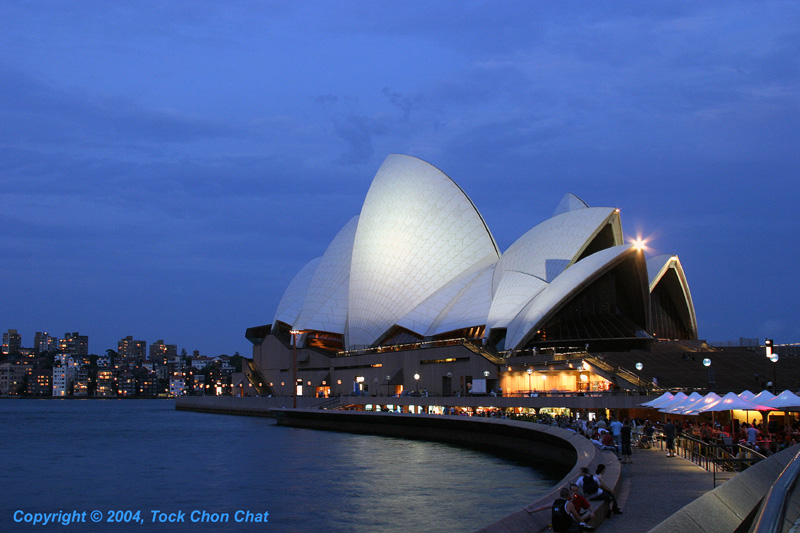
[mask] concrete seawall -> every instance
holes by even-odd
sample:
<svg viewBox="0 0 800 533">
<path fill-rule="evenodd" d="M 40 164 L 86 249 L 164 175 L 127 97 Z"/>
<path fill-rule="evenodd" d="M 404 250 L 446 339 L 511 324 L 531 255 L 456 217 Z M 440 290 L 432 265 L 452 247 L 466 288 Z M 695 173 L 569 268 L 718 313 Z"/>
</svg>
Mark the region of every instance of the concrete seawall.
<svg viewBox="0 0 800 533">
<path fill-rule="evenodd" d="M 180 410 L 234 415 L 251 416 L 274 417 L 273 411 L 292 407 L 293 402 L 291 397 L 250 397 L 216 396 L 182 396 L 176 398 L 176 410 Z M 319 399 L 297 397 L 298 408 L 312 408 L 321 403 Z"/>
</svg>

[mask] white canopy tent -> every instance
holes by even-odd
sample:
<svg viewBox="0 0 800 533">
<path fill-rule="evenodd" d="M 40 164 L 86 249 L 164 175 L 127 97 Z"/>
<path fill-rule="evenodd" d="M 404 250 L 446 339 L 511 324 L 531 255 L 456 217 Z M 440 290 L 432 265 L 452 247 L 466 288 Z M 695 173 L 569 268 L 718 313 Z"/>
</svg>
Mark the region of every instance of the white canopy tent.
<svg viewBox="0 0 800 533">
<path fill-rule="evenodd" d="M 746 390 L 738 394 L 740 398 L 748 401 L 752 401 L 752 400 L 755 396 L 755 394 L 748 390 Z"/>
<path fill-rule="evenodd" d="M 696 412 L 700 413 L 703 412 L 733 410 L 747 410 L 764 411 L 773 410 L 776 408 L 765 405 L 762 405 L 741 399 L 739 396 L 732 392 L 729 392 L 719 400 L 703 407 Z"/>
<path fill-rule="evenodd" d="M 757 411 L 765 411 L 774 410 L 774 408 L 769 406 L 761 405 L 745 400 L 741 398 L 733 392 L 730 392 L 718 401 L 709 404 L 699 410 L 698 413 L 705 412 L 733 411 L 734 410 Z M 731 415 L 731 435 L 733 438 L 733 418 Z"/>
<path fill-rule="evenodd" d="M 768 402 L 772 400 L 775 396 L 767 390 L 764 390 L 749 400 L 755 403 L 764 404 L 768 404 Z"/>
<path fill-rule="evenodd" d="M 685 401 L 688 397 L 685 393 L 679 392 L 674 395 L 672 399 L 652 407 L 661 410 L 670 408 L 676 406 Z"/>
<path fill-rule="evenodd" d="M 662 404 L 670 401 L 674 398 L 673 394 L 667 391 L 657 398 L 641 404 L 640 405 L 645 407 L 656 408 Z"/>
<path fill-rule="evenodd" d="M 718 403 L 722 398 L 714 392 L 710 392 L 699 401 L 693 404 L 687 411 L 681 414 L 690 415 L 697 415 L 700 410 L 709 405 Z"/>
<path fill-rule="evenodd" d="M 764 402 L 765 404 L 778 410 L 789 411 L 800 411 L 800 397 L 796 395 L 788 390 L 786 390 L 771 399 Z"/>
<path fill-rule="evenodd" d="M 691 410 L 692 406 L 703 399 L 705 397 L 697 392 L 693 392 L 682 401 L 676 404 L 670 402 L 669 406 L 666 405 L 658 410 L 661 412 L 679 414 L 686 414 L 687 411 Z"/>
</svg>

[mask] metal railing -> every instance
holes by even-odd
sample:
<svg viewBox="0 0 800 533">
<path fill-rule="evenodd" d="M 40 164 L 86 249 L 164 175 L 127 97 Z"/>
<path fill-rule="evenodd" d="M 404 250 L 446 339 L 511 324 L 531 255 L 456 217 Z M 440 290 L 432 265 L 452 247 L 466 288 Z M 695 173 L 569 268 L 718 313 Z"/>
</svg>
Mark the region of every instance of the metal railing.
<svg viewBox="0 0 800 533">
<path fill-rule="evenodd" d="M 781 473 L 771 487 L 764 499 L 750 531 L 754 533 L 777 533 L 783 530 L 788 504 L 794 492 L 800 472 L 800 452 L 798 452 Z"/>
<path fill-rule="evenodd" d="M 691 461 L 713 474 L 713 486 L 716 487 L 718 481 L 726 481 L 742 471 L 765 458 L 763 455 L 748 447 L 736 443 L 724 444 L 709 443 L 691 436 L 681 434 L 676 437 L 675 445 L 677 453 L 686 459 Z M 663 434 L 658 434 L 657 439 L 663 450 L 664 444 Z"/>
</svg>

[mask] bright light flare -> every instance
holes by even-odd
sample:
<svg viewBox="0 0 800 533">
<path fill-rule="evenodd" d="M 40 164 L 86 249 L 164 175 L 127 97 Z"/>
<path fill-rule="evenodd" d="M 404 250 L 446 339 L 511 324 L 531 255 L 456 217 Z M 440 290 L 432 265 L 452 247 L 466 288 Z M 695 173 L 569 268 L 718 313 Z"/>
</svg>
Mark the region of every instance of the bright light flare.
<svg viewBox="0 0 800 533">
<path fill-rule="evenodd" d="M 636 238 L 631 241 L 631 242 L 637 250 L 642 251 L 647 250 L 647 240 L 641 237 L 642 236 L 637 236 Z"/>
</svg>

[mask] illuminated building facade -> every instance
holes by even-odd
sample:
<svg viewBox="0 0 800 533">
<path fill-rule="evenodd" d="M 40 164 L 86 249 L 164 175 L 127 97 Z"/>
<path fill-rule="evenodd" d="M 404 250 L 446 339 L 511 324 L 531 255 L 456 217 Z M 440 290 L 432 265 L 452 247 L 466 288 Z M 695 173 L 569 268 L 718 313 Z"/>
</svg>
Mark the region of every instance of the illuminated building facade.
<svg viewBox="0 0 800 533">
<path fill-rule="evenodd" d="M 18 395 L 22 393 L 25 376 L 31 368 L 27 365 L 11 363 L 2 363 L 0 366 L 0 395 Z"/>
<path fill-rule="evenodd" d="M 57 351 L 59 345 L 58 338 L 50 335 L 46 332 L 36 332 L 34 338 L 34 353 L 37 354 L 44 352 Z"/>
<path fill-rule="evenodd" d="M 66 397 L 72 390 L 79 365 L 74 361 L 72 357 L 60 354 L 55 356 L 53 370 L 52 393 L 53 397 Z"/>
<path fill-rule="evenodd" d="M 160 339 L 149 346 L 149 359 L 152 361 L 157 361 L 161 364 L 166 364 L 170 360 L 178 357 L 177 345 L 169 345 L 165 344 L 163 339 Z"/>
<path fill-rule="evenodd" d="M 584 351 L 646 349 L 658 338 L 697 339 L 697 326 L 688 284 L 677 255 L 659 256 L 646 261 L 642 245 L 624 243 L 619 208 L 591 207 L 574 195 L 567 194 L 551 216 L 524 234 L 502 254 L 482 216 L 461 188 L 435 167 L 410 156 L 390 155 L 376 174 L 360 212 L 343 227 L 322 255 L 308 263 L 288 285 L 270 325 L 249 329 L 246 336 L 254 343 L 254 366 L 250 381 L 265 394 L 292 394 L 296 386 L 303 395 L 323 395 L 381 390 L 385 394 L 421 389 L 445 395 L 490 390 L 512 382 L 514 368 L 506 364 L 509 358 L 580 348 Z M 582 378 L 577 368 L 566 368 L 572 390 L 592 386 L 592 378 Z"/>
<path fill-rule="evenodd" d="M 117 388 L 116 379 L 113 370 L 107 367 L 98 368 L 97 380 L 96 397 L 117 397 Z"/>
<path fill-rule="evenodd" d="M 129 359 L 144 360 L 146 357 L 146 342 L 142 340 L 134 340 L 132 336 L 128 336 L 119 340 L 118 342 L 118 348 L 117 352 L 121 358 Z"/>
<path fill-rule="evenodd" d="M 88 357 L 89 353 L 88 342 L 88 336 L 79 334 L 79 332 L 66 332 L 64 338 L 59 340 L 59 352 L 64 354 L 71 355 L 76 358 Z"/>
<path fill-rule="evenodd" d="M 27 393 L 28 395 L 39 396 L 52 396 L 52 381 L 53 375 L 52 370 L 46 369 L 31 369 L 28 374 Z"/>
</svg>

